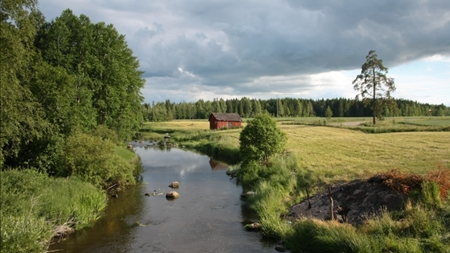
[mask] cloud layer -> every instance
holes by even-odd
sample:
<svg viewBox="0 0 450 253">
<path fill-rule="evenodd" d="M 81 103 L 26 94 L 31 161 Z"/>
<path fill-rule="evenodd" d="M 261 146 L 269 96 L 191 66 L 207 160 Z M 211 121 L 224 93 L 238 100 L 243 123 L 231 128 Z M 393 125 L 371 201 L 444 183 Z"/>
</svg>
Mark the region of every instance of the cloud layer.
<svg viewBox="0 0 450 253">
<path fill-rule="evenodd" d="M 116 0 L 69 1 L 41 0 L 40 9 L 48 19 L 56 18 L 65 8 L 70 8 L 77 14 L 86 14 L 95 22 L 113 23 L 120 33 L 126 34 L 129 45 L 138 57 L 147 82 L 143 93 L 147 101 L 167 99 L 191 101 L 199 98 L 252 96 L 262 98 L 279 96 L 319 97 L 354 96 L 351 86 L 352 79 L 344 72 L 360 68 L 369 50 L 374 49 L 389 69 L 400 65 L 436 55 L 449 59 L 450 55 L 450 1 L 442 0 L 428 1 L 410 0 L 388 1 L 330 0 L 326 1 L 272 0 L 249 0 L 217 1 L 206 0 L 174 1 L 158 0 L 147 1 L 139 0 L 122 1 Z"/>
</svg>

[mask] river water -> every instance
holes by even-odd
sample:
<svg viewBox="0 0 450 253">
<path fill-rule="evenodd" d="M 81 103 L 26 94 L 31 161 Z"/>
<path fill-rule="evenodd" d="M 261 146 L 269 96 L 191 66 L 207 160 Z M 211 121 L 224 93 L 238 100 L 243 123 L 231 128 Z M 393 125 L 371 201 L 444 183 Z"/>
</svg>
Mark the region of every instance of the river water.
<svg viewBox="0 0 450 253">
<path fill-rule="evenodd" d="M 225 173 L 226 165 L 215 162 L 208 157 L 180 149 L 161 150 L 154 147 L 134 146 L 136 153 L 141 157 L 144 170 L 142 174 L 142 184 L 119 193 L 119 198 L 111 199 L 105 214 L 93 227 L 77 232 L 62 242 L 51 246 L 50 251 L 71 253 L 80 252 L 147 252 L 170 253 L 187 252 L 275 252 L 273 245 L 263 242 L 259 233 L 245 231 L 243 224 L 255 219 L 252 214 L 240 199 L 242 188 L 229 179 Z M 181 186 L 176 191 L 180 194 L 179 198 L 173 201 L 166 200 L 165 195 L 145 196 L 145 193 L 165 193 L 173 189 L 167 186 L 173 181 L 178 181 Z"/>
</svg>

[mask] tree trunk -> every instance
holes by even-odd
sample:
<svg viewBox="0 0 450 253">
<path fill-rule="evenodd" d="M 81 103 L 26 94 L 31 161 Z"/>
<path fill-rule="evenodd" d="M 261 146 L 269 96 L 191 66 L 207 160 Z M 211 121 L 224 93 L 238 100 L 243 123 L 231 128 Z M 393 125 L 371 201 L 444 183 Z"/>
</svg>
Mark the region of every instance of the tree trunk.
<svg viewBox="0 0 450 253">
<path fill-rule="evenodd" d="M 375 126 L 376 122 L 376 110 L 375 112 L 376 108 L 376 83 L 375 70 L 374 68 L 372 69 L 373 73 L 373 97 L 372 102 L 373 118 L 373 123 Z"/>
</svg>

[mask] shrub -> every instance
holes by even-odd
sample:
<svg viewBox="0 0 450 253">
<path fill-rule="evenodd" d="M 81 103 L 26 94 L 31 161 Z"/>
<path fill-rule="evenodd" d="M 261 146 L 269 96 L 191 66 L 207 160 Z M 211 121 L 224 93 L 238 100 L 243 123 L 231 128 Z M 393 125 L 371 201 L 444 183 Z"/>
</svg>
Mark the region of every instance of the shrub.
<svg viewBox="0 0 450 253">
<path fill-rule="evenodd" d="M 118 145 L 122 143 L 121 142 L 116 132 L 108 128 L 107 126 L 103 125 L 98 125 L 95 130 L 94 129 L 91 133 L 91 135 L 101 137 L 103 141 L 104 140 L 109 140 L 114 143 Z"/>
<path fill-rule="evenodd" d="M 134 167 L 115 152 L 115 145 L 109 140 L 104 140 L 100 137 L 80 133 L 68 138 L 65 150 L 65 155 L 63 159 L 64 169 L 62 172 L 62 176 L 76 176 L 84 181 L 89 182 L 98 187 L 103 188 L 107 188 L 111 185 L 115 184 L 124 185 L 136 183 L 133 176 Z"/>
<path fill-rule="evenodd" d="M 253 160 L 258 161 L 265 164 L 271 156 L 284 150 L 287 140 L 286 134 L 277 127 L 276 121 L 273 120 L 270 115 L 266 113 L 267 114 L 261 114 L 257 116 L 247 124 L 247 125 L 242 131 L 240 135 L 240 150 L 242 159 L 244 163 Z"/>
</svg>

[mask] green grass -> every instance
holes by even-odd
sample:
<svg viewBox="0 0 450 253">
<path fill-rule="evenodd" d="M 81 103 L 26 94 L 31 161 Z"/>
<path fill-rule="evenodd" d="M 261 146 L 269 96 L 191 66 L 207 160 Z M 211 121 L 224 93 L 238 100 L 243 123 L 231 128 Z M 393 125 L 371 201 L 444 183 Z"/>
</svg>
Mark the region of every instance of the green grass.
<svg viewBox="0 0 450 253">
<path fill-rule="evenodd" d="M 410 118 L 404 118 L 403 120 L 399 120 L 399 123 L 412 125 L 425 126 L 450 126 L 450 117 L 422 117 L 420 118 L 414 117 Z"/>
<path fill-rule="evenodd" d="M 90 184 L 74 178 L 50 178 L 43 174 L 30 170 L 20 171 L 12 170 L 0 172 L 1 182 L 0 198 L 2 223 L 1 224 L 1 247 L 0 252 L 42 252 L 47 249 L 48 243 L 55 232 L 56 227 L 64 224 L 75 229 L 80 229 L 89 226 L 99 218 L 106 205 L 106 194 Z"/>
<path fill-rule="evenodd" d="M 124 148 L 125 147 L 120 146 L 116 146 L 115 149 L 116 154 L 117 154 L 122 158 L 128 161 L 134 161 L 132 160 L 137 159 L 137 155 L 132 150 Z"/>
<path fill-rule="evenodd" d="M 280 129 L 287 133 L 288 139 L 286 152 L 298 155 L 299 166 L 315 172 L 318 176 L 322 177 L 324 182 L 347 181 L 394 169 L 398 169 L 407 172 L 423 174 L 435 169 L 440 165 L 446 168 L 450 168 L 450 134 L 446 132 L 409 132 L 370 134 L 345 128 L 326 127 L 302 125 L 287 125 L 279 124 Z M 162 138 L 166 129 L 170 129 L 173 140 L 181 146 L 192 147 L 202 143 L 212 143 L 231 149 L 239 150 L 239 136 L 241 129 L 236 129 L 221 131 L 209 130 L 209 121 L 191 121 L 178 121 L 151 123 L 147 123 L 143 126 L 149 132 L 143 132 L 143 136 L 157 134 Z M 348 118 L 349 121 L 361 121 L 361 118 Z M 310 120 L 313 118 L 304 118 Z"/>
<path fill-rule="evenodd" d="M 249 197 L 248 201 L 252 209 L 256 211 L 262 224 L 262 234 L 267 237 L 283 239 L 292 252 L 446 252 L 450 252 L 450 199 L 441 202 L 437 197 L 436 187 L 424 187 L 422 193 L 415 194 L 416 200 L 403 211 L 395 213 L 386 213 L 380 218 L 357 228 L 346 224 L 313 220 L 299 220 L 291 225 L 281 218 L 289 206 L 305 198 L 307 189 L 313 194 L 327 184 L 363 178 L 379 173 L 397 169 L 403 172 L 425 174 L 438 168 L 445 169 L 450 168 L 450 136 L 446 127 L 446 119 L 424 117 L 411 119 L 391 118 L 380 122 L 375 126 L 370 125 L 371 118 L 333 119 L 326 121 L 327 126 L 315 126 L 323 124 L 325 119 L 314 118 L 298 119 L 278 119 L 280 128 L 288 135 L 288 141 L 285 153 L 272 158 L 267 167 L 251 163 L 245 168 L 235 167 L 239 182 L 245 191 L 250 190 L 257 192 L 254 196 Z M 227 145 L 230 149 L 238 150 L 240 129 L 221 131 L 208 131 L 208 122 L 175 121 L 171 122 L 146 124 L 147 133 L 154 134 L 163 133 L 166 127 L 177 142 L 195 145 L 211 143 Z M 346 126 L 345 122 L 365 122 L 361 128 L 372 129 L 366 131 L 355 126 Z M 404 121 L 413 122 L 418 125 L 401 123 Z"/>
</svg>

